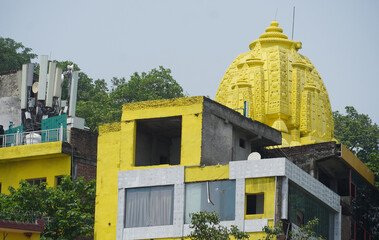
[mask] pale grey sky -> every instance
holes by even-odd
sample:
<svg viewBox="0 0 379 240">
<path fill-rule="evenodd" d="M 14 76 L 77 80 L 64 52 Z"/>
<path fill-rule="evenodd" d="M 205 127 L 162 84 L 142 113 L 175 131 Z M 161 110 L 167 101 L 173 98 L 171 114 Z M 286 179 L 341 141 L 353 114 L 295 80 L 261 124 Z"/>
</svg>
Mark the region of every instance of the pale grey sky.
<svg viewBox="0 0 379 240">
<path fill-rule="evenodd" d="M 303 48 L 299 52 L 310 59 L 320 74 L 328 91 L 333 110 L 344 111 L 345 106 L 352 105 L 361 113 L 368 114 L 375 122 L 379 124 L 379 79 L 378 74 L 379 64 L 379 0 L 320 0 L 316 1 L 294 0 L 267 0 L 263 1 L 245 0 L 111 0 L 104 1 L 84 0 L 47 1 L 13 0 L 0 0 L 0 36 L 12 38 L 33 49 L 34 53 L 51 55 L 51 59 L 62 60 L 71 60 L 78 64 L 84 72 L 94 79 L 103 78 L 108 81 L 113 77 L 128 77 L 134 72 L 148 71 L 161 65 L 171 69 L 174 77 L 190 96 L 208 95 L 213 99 L 224 73 L 232 62 L 240 53 L 248 51 L 248 44 L 258 38 L 274 18 L 277 9 L 277 20 L 287 36 L 291 37 L 292 17 L 292 8 L 296 5 L 295 29 L 294 40 L 303 42 Z"/>
</svg>

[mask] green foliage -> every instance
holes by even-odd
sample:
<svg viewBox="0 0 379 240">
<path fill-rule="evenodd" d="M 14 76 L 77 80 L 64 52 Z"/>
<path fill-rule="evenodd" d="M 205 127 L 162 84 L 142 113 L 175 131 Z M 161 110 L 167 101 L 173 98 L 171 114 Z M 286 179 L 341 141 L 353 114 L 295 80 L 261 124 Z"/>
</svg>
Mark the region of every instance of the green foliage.
<svg viewBox="0 0 379 240">
<path fill-rule="evenodd" d="M 38 55 L 31 53 L 32 49 L 30 48 L 25 47 L 22 43 L 19 43 L 9 38 L 4 38 L 0 37 L 0 72 L 8 71 L 13 70 L 18 70 L 22 68 L 22 64 L 28 63 Z"/>
<path fill-rule="evenodd" d="M 261 229 L 266 233 L 266 238 L 265 236 L 264 240 L 278 239 L 284 235 L 282 231 L 282 229 L 283 225 L 282 222 L 280 222 L 276 224 L 273 227 L 265 226 Z"/>
<path fill-rule="evenodd" d="M 379 128 L 377 124 L 372 122 L 368 115 L 363 114 L 359 114 L 352 106 L 345 107 L 346 115 L 342 115 L 337 111 L 333 113 L 335 125 L 335 138 L 345 145 L 347 147 L 359 158 L 366 163 L 369 161 L 371 153 L 379 153 Z"/>
<path fill-rule="evenodd" d="M 77 116 L 84 118 L 91 129 L 97 131 L 99 125 L 106 123 L 116 122 L 121 120 L 122 104 L 127 103 L 159 99 L 167 99 L 171 98 L 184 97 L 183 90 L 181 86 L 176 82 L 170 74 L 170 69 L 166 69 L 161 66 L 157 69 L 152 69 L 149 73 L 142 72 L 141 74 L 135 73 L 131 76 L 129 82 L 124 78 L 112 78 L 111 90 L 108 89 L 107 83 L 103 79 L 99 79 L 94 82 L 85 75 L 79 74 L 78 98 L 77 107 Z"/>
<path fill-rule="evenodd" d="M 129 81 L 126 81 L 125 78 L 112 78 L 112 89 L 110 93 L 110 97 L 113 109 L 116 113 L 115 117 L 116 117 L 115 121 L 120 121 L 122 109 L 122 104 L 127 103 L 162 99 L 166 99 L 184 97 L 183 90 L 181 86 L 175 81 L 171 75 L 171 70 L 160 66 L 159 69 L 153 69 L 147 73 L 143 72 L 140 74 L 136 72 L 131 76 Z"/>
<path fill-rule="evenodd" d="M 379 128 L 377 124 L 372 122 L 368 115 L 363 114 L 359 114 L 352 106 L 345 107 L 346 115 L 342 115 L 337 111 L 333 113 L 335 125 L 335 138 L 342 143 L 348 148 L 362 161 L 373 171 L 376 176 L 376 185 L 379 186 Z"/>
<path fill-rule="evenodd" d="M 235 226 L 232 225 L 230 229 L 226 227 L 220 226 L 220 220 L 219 215 L 215 212 L 211 212 L 201 211 L 199 212 L 190 214 L 191 220 L 190 228 L 193 229 L 188 237 L 193 240 L 226 240 L 230 239 L 229 235 L 232 235 L 236 239 L 248 239 L 250 234 L 241 231 Z"/>
<path fill-rule="evenodd" d="M 318 223 L 320 221 L 315 217 L 314 219 L 309 221 L 306 225 L 300 227 L 296 230 L 294 230 L 290 231 L 289 235 L 289 239 L 294 240 L 307 240 L 311 239 L 320 240 L 325 240 L 327 239 L 320 237 L 322 236 L 317 236 L 317 235 L 313 230 Z M 271 227 L 266 226 L 261 230 L 264 231 L 267 235 L 265 239 L 265 240 L 269 240 L 278 239 L 283 236 L 282 229 L 282 223 L 280 222 Z"/>
<path fill-rule="evenodd" d="M 293 240 L 307 240 L 311 239 L 320 240 L 326 240 L 326 239 L 320 236 L 316 236 L 318 235 L 313 231 L 314 227 L 318 224 L 319 220 L 315 217 L 314 219 L 309 221 L 306 225 L 302 226 L 298 229 L 296 231 L 292 230 L 290 233 L 290 239 Z"/>
<path fill-rule="evenodd" d="M 89 236 L 93 235 L 95 200 L 95 181 L 86 182 L 83 178 L 79 178 L 75 182 L 71 181 L 70 176 L 65 176 L 62 180 L 61 184 L 55 188 L 49 187 L 44 183 L 38 186 L 30 186 L 30 184 L 23 180 L 20 181 L 20 187 L 16 189 L 9 187 L 10 195 L 0 194 L 0 219 L 25 222 L 33 222 L 37 219 L 41 218 L 45 220 L 45 230 L 42 234 L 42 239 L 58 239 L 62 240 L 74 239 L 79 236 Z"/>
</svg>

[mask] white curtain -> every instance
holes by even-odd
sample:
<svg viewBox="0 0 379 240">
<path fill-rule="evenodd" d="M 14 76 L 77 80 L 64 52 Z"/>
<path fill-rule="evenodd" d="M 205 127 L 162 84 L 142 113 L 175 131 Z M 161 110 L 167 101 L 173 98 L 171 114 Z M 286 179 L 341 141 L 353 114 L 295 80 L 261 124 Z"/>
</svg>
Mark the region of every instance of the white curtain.
<svg viewBox="0 0 379 240">
<path fill-rule="evenodd" d="M 165 225 L 169 225 L 173 223 L 173 198 L 174 186 L 164 186 L 162 187 L 153 187 L 130 189 L 126 189 L 125 221 L 125 228 L 140 227 L 154 226 Z"/>
<path fill-rule="evenodd" d="M 172 224 L 173 212 L 173 187 L 153 187 L 155 188 L 151 188 L 150 203 L 150 226 L 168 225 Z"/>
<path fill-rule="evenodd" d="M 134 227 L 143 227 L 148 226 L 149 220 L 149 202 L 150 188 L 139 188 L 137 189 L 128 189 L 126 192 L 126 210 L 125 223 L 125 227 L 129 228 Z"/>
</svg>

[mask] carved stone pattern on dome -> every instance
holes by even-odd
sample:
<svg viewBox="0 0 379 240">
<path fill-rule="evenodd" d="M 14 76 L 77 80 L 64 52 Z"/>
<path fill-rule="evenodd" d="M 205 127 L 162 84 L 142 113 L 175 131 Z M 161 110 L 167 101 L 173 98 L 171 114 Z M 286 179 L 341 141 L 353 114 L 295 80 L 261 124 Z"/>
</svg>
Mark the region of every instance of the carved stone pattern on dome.
<svg viewBox="0 0 379 240">
<path fill-rule="evenodd" d="M 304 80 L 304 70 L 299 68 L 296 68 L 292 70 L 292 91 L 291 96 L 292 94 L 291 114 L 292 118 L 291 119 L 291 123 L 295 129 L 296 128 L 300 125 L 300 115 L 301 95 L 301 84 Z"/>
<path fill-rule="evenodd" d="M 268 80 L 270 84 L 269 95 L 268 110 L 268 114 L 276 114 L 280 112 L 280 64 L 279 53 L 276 47 L 275 49 L 270 49 L 268 52 L 268 71 L 269 75 Z"/>
<path fill-rule="evenodd" d="M 262 66 L 256 66 L 253 68 L 254 76 L 254 80 L 253 78 L 254 84 L 254 93 L 252 101 L 253 102 L 253 106 L 251 106 L 251 111 L 253 117 L 254 115 L 254 119 L 258 121 L 263 122 L 265 121 L 265 105 L 264 96 L 265 92 L 264 87 L 264 74 Z"/>
<path fill-rule="evenodd" d="M 308 90 L 304 90 L 301 95 L 301 110 L 300 125 L 300 129 L 302 136 L 307 136 L 311 129 L 311 118 L 310 114 L 311 100 L 310 92 Z"/>
<path fill-rule="evenodd" d="M 288 76 L 288 61 L 287 52 L 282 49 L 281 48 L 279 52 L 280 64 L 280 113 L 282 114 L 289 115 L 289 97 Z"/>
</svg>

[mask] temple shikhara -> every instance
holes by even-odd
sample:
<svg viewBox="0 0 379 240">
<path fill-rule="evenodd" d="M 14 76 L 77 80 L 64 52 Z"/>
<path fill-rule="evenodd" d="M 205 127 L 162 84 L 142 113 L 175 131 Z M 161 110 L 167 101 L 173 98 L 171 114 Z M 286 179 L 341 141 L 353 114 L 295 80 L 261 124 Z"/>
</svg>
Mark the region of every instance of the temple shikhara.
<svg viewBox="0 0 379 240">
<path fill-rule="evenodd" d="M 263 34 L 249 45 L 250 51 L 239 55 L 232 63 L 226 72 L 221 82 L 214 100 L 228 107 L 242 111 L 245 106 L 245 102 L 249 102 L 248 116 L 252 119 L 266 124 L 282 132 L 283 146 L 295 146 L 329 141 L 333 140 L 333 118 L 328 93 L 319 74 L 308 58 L 298 53 L 303 43 L 289 40 L 277 22 L 273 21 Z"/>
</svg>

